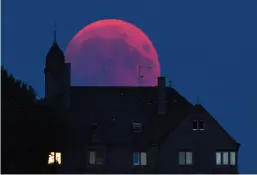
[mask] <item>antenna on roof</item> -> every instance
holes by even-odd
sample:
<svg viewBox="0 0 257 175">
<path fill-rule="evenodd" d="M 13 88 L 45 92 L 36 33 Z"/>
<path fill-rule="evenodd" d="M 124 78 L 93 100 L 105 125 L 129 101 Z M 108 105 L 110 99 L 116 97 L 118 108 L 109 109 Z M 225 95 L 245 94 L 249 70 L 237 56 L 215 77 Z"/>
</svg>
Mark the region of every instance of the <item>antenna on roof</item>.
<svg viewBox="0 0 257 175">
<path fill-rule="evenodd" d="M 144 76 L 144 75 L 141 74 L 141 69 L 150 69 L 153 67 L 151 66 L 143 66 L 139 65 L 138 68 L 138 76 L 140 80 L 145 77 Z"/>
</svg>

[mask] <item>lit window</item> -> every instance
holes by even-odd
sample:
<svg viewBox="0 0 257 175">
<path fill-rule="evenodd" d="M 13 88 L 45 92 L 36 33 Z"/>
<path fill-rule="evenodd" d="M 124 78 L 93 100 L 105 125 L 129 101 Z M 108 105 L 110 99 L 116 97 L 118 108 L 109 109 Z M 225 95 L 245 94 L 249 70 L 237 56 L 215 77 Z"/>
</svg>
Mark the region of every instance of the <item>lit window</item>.
<svg viewBox="0 0 257 175">
<path fill-rule="evenodd" d="M 179 152 L 179 164 L 182 165 L 192 165 L 193 161 L 192 158 L 193 160 L 192 153 L 193 152 Z"/>
<path fill-rule="evenodd" d="M 230 165 L 235 165 L 236 163 L 236 153 L 234 152 L 230 152 Z"/>
<path fill-rule="evenodd" d="M 142 165 L 143 166 L 147 165 L 147 154 L 144 152 L 139 153 L 141 152 L 133 152 L 133 165 L 136 166 Z"/>
<path fill-rule="evenodd" d="M 198 121 L 194 120 L 193 123 L 193 130 L 198 130 Z"/>
<path fill-rule="evenodd" d="M 103 151 L 101 150 L 97 150 L 95 151 L 89 151 L 89 164 L 95 164 L 99 165 L 103 164 L 103 156 L 104 158 L 103 154 Z"/>
<path fill-rule="evenodd" d="M 54 164 L 55 162 L 60 165 L 61 163 L 61 153 L 59 152 L 51 152 L 49 153 L 48 164 Z"/>
<path fill-rule="evenodd" d="M 136 132 L 142 132 L 142 124 L 140 123 L 134 123 L 136 122 L 132 123 L 133 131 Z"/>
<path fill-rule="evenodd" d="M 221 152 L 216 152 L 216 165 L 221 165 Z"/>
</svg>

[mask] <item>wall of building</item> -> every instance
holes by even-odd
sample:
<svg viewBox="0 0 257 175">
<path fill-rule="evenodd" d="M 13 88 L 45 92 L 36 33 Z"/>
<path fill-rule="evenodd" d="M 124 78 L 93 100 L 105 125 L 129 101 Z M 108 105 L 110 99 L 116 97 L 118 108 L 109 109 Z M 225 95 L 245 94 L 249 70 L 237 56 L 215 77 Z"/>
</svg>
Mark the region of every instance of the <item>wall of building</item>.
<svg viewBox="0 0 257 175">
<path fill-rule="evenodd" d="M 176 130 L 166 141 L 162 146 L 161 151 L 161 169 L 162 173 L 225 173 L 237 173 L 237 166 L 232 166 L 226 165 L 220 166 L 216 166 L 216 159 L 215 155 L 217 149 L 230 150 L 237 150 L 238 145 L 230 139 L 230 137 L 226 134 L 224 132 L 211 117 L 206 115 L 201 115 L 203 116 L 198 116 L 198 119 L 203 119 L 205 122 L 205 131 L 192 131 L 192 122 L 194 118 L 188 118 L 182 122 Z M 178 153 L 181 150 L 192 150 L 193 154 L 193 165 L 181 166 L 178 161 L 179 160 Z"/>
</svg>

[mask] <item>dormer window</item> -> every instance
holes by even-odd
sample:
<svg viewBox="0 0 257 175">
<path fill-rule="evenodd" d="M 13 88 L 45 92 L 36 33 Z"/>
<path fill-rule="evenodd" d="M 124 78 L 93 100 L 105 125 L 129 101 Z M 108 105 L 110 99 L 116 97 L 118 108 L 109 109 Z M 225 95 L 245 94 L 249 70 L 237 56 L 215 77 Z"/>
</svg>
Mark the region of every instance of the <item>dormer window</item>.
<svg viewBox="0 0 257 175">
<path fill-rule="evenodd" d="M 133 132 L 139 133 L 142 132 L 142 125 L 143 124 L 134 122 L 133 124 L 132 122 Z"/>
<path fill-rule="evenodd" d="M 193 125 L 192 123 L 193 127 L 192 125 L 192 130 L 200 130 L 201 131 L 205 129 L 205 122 L 202 120 L 193 120 Z"/>
</svg>

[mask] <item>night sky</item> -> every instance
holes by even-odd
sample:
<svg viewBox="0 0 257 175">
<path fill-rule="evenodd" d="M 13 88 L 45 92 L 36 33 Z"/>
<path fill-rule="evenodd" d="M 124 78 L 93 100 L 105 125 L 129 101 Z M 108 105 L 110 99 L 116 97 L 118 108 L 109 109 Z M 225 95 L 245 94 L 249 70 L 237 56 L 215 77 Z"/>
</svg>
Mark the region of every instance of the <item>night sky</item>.
<svg viewBox="0 0 257 175">
<path fill-rule="evenodd" d="M 53 23 L 57 21 L 57 37 L 60 47 L 64 50 L 69 42 L 76 33 L 86 25 L 97 20 L 108 18 L 117 18 L 133 23 L 145 32 L 152 41 L 158 53 L 160 61 L 162 74 L 172 81 L 172 86 L 190 101 L 195 104 L 198 94 L 203 105 L 235 139 L 241 143 L 239 155 L 239 173 L 257 173 L 256 159 L 257 153 L 257 69 L 257 0 L 251 0 L 158 0 L 37 0 L 4 0 L 2 6 L 2 21 L 3 55 L 2 64 L 16 77 L 32 85 L 40 97 L 44 95 L 44 71 L 45 57 L 53 41 Z"/>
</svg>

